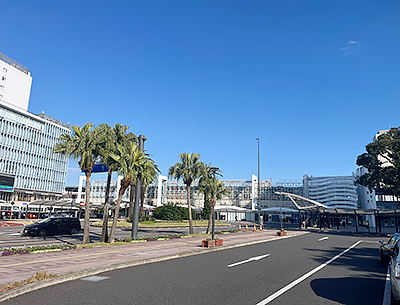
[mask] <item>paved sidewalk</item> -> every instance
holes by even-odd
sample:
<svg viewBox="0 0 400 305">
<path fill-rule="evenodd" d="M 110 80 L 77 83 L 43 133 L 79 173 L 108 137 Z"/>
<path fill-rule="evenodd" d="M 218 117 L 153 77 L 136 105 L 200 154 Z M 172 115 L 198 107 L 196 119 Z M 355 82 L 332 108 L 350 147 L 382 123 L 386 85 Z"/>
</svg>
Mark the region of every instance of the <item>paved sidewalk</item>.
<svg viewBox="0 0 400 305">
<path fill-rule="evenodd" d="M 223 239 L 224 247 L 201 248 L 201 241 L 205 239 L 205 236 L 197 236 L 193 237 L 136 243 L 120 246 L 87 248 L 45 253 L 5 256 L 0 258 L 0 284 L 10 283 L 26 279 L 38 271 L 62 275 L 57 281 L 59 282 L 91 275 L 105 271 L 174 258 L 230 248 L 248 244 L 265 242 L 266 241 L 285 238 L 276 236 L 276 230 L 265 230 L 265 231 L 222 234 L 218 235 L 219 238 Z M 287 231 L 287 237 L 291 237 L 309 233 L 305 231 Z"/>
</svg>

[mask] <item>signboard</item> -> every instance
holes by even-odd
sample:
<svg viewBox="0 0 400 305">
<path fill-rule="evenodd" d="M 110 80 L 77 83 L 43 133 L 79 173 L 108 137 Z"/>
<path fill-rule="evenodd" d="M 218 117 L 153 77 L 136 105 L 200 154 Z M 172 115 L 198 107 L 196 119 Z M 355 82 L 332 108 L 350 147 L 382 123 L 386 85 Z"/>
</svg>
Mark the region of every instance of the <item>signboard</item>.
<svg viewBox="0 0 400 305">
<path fill-rule="evenodd" d="M 108 168 L 105 164 L 97 163 L 99 164 L 95 164 L 93 168 L 92 173 L 108 172 Z M 82 172 L 84 172 L 83 169 Z"/>
<path fill-rule="evenodd" d="M 14 190 L 14 177 L 8 176 L 0 175 L 0 191 L 7 192 L 13 192 Z"/>
</svg>

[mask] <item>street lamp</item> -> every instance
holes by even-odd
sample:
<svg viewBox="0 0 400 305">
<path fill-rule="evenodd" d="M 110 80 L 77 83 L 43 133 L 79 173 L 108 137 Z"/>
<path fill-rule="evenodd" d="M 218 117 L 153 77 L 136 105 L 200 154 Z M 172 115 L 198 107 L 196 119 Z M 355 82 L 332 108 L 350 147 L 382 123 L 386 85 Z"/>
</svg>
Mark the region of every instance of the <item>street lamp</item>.
<svg viewBox="0 0 400 305">
<path fill-rule="evenodd" d="M 136 182 L 135 191 L 135 198 L 133 215 L 132 224 L 131 238 L 135 240 L 137 239 L 138 235 L 138 231 L 139 213 L 139 209 L 141 194 L 141 177 L 138 177 Z M 140 135 L 139 138 L 139 149 L 144 152 L 144 143 L 147 139 L 144 135 Z"/>
<path fill-rule="evenodd" d="M 215 238 L 215 214 L 214 210 L 216 198 L 215 197 L 215 187 L 216 175 L 219 170 L 219 168 L 217 167 L 210 167 L 209 172 L 213 174 L 213 192 L 212 197 L 213 195 L 212 212 L 212 240 L 216 239 Z M 222 176 L 222 175 L 218 173 L 218 174 Z"/>
<path fill-rule="evenodd" d="M 260 176 L 260 140 L 261 139 L 257 138 L 256 139 L 258 143 L 258 180 L 257 187 L 257 191 L 258 215 L 258 219 L 260 226 L 261 224 L 261 220 L 260 209 L 261 209 L 260 205 L 261 201 L 260 190 L 260 185 L 261 181 Z"/>
</svg>

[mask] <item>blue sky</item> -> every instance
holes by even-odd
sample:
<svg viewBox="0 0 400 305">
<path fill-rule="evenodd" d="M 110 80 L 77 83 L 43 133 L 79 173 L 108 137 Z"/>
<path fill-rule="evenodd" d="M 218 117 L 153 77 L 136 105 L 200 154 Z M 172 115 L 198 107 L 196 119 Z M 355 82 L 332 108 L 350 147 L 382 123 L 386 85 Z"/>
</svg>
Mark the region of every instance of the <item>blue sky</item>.
<svg viewBox="0 0 400 305">
<path fill-rule="evenodd" d="M 220 167 L 226 179 L 250 179 L 251 173 L 257 173 L 257 136 L 260 140 L 262 179 L 301 179 L 304 174 L 316 176 L 349 175 L 356 169 L 355 161 L 378 130 L 400 125 L 400 2 L 396 0 L 380 1 L 327 0 L 201 1 L 94 1 L 58 0 L 38 1 L 2 0 L 0 51 L 32 70 L 33 82 L 29 110 L 34 113 L 44 112 L 70 124 L 82 125 L 87 122 L 114 124 L 118 122 L 128 125 L 135 134 L 143 134 L 148 138 L 145 147 L 165 175 L 183 151 L 200 153 L 202 161 Z M 67 185 L 77 185 L 78 175 L 76 162 L 71 162 Z"/>
</svg>

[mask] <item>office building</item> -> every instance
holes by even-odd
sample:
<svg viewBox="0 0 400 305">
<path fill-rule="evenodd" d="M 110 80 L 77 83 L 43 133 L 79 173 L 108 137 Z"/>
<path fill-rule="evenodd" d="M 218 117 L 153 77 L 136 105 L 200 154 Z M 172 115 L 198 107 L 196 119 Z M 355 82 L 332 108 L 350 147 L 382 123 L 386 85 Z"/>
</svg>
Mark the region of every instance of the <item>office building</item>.
<svg viewBox="0 0 400 305">
<path fill-rule="evenodd" d="M 355 178 L 351 176 L 316 177 L 306 175 L 303 177 L 304 197 L 314 200 L 331 208 L 357 209 L 358 205 L 358 199 L 356 187 L 354 184 Z"/>
<path fill-rule="evenodd" d="M 16 206 L 37 200 L 55 200 L 60 197 L 64 191 L 67 175 L 69 157 L 53 153 L 53 149 L 60 135 L 66 133 L 71 133 L 68 125 L 43 113 L 39 114 L 33 114 L 28 111 L 29 100 L 32 80 L 29 70 L 6 56 L 0 53 L 0 202 L 14 202 Z"/>
</svg>

